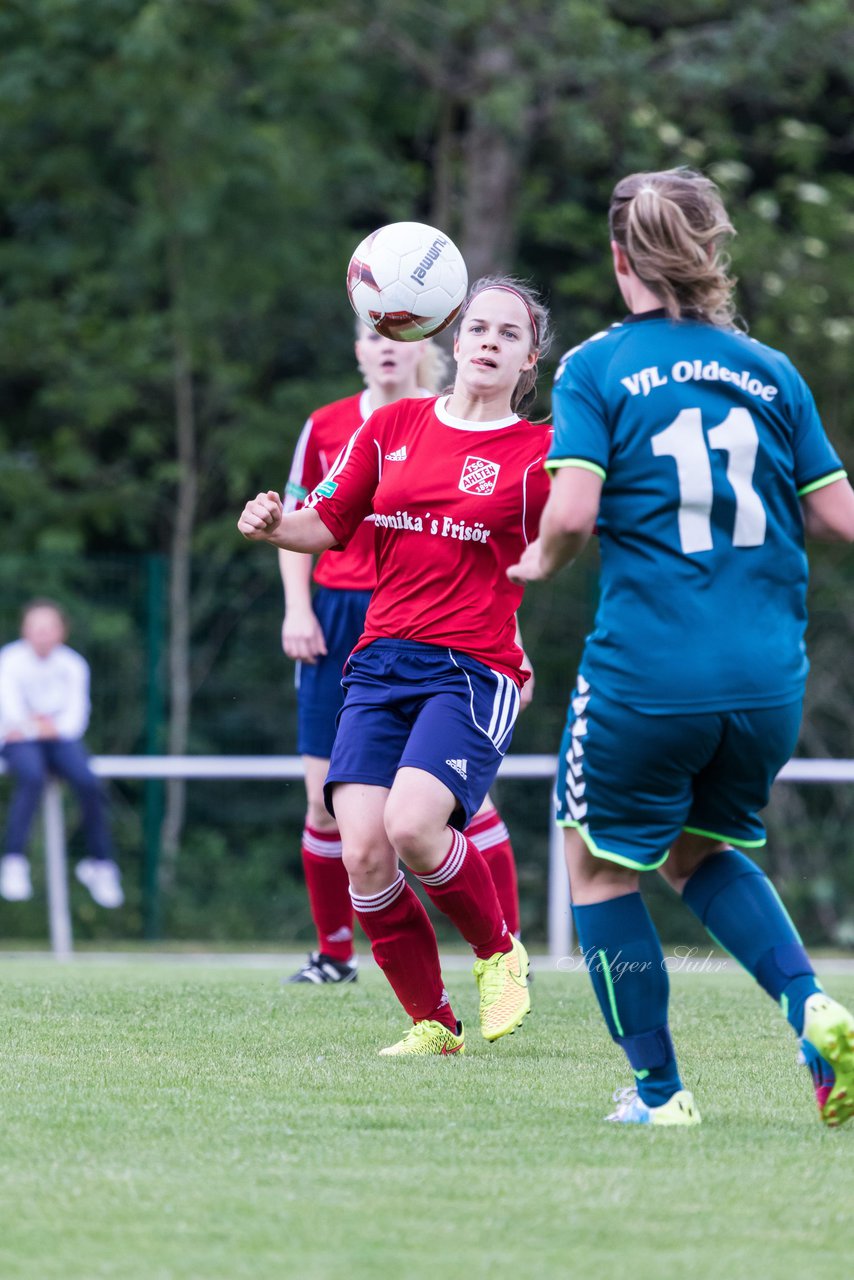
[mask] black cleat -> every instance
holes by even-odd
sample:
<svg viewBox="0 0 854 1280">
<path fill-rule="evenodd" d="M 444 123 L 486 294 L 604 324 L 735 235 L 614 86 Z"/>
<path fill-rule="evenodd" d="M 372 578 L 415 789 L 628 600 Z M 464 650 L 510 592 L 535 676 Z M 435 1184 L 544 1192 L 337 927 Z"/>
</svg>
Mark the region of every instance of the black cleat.
<svg viewBox="0 0 854 1280">
<path fill-rule="evenodd" d="M 317 951 L 310 953 L 306 964 L 296 973 L 283 981 L 287 984 L 306 983 L 318 985 L 325 984 L 338 984 L 356 982 L 358 975 L 358 962 L 355 957 L 349 961 L 339 961 Z"/>
</svg>

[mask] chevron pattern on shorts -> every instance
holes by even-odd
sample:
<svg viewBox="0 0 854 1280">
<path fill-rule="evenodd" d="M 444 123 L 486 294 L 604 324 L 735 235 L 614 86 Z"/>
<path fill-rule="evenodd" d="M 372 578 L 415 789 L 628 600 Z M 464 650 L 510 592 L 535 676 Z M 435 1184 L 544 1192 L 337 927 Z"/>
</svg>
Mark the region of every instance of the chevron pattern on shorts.
<svg viewBox="0 0 854 1280">
<path fill-rule="evenodd" d="M 583 776 L 584 739 L 587 733 L 587 722 L 585 714 L 589 700 L 590 687 L 588 682 L 579 674 L 575 693 L 571 701 L 571 707 L 575 718 L 571 727 L 571 738 L 569 750 L 566 757 L 566 776 L 565 799 L 568 815 L 573 822 L 583 822 L 587 814 L 587 804 L 584 798 L 586 787 Z"/>
</svg>

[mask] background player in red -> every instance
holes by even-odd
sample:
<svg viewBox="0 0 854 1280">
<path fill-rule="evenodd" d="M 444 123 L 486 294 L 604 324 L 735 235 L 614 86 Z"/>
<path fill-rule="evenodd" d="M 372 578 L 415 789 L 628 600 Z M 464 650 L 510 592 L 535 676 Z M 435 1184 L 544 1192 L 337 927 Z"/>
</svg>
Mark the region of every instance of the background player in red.
<svg viewBox="0 0 854 1280">
<path fill-rule="evenodd" d="M 362 632 L 370 595 L 377 581 L 373 522 L 365 521 L 343 551 L 323 553 L 316 562 L 308 555 L 280 548 L 279 561 L 285 599 L 282 645 L 287 656 L 297 662 L 298 714 L 298 750 L 303 757 L 307 807 L 301 842 L 302 861 L 318 944 L 303 967 L 288 980 L 293 983 L 327 984 L 354 981 L 358 971 L 353 945 L 353 911 L 338 825 L 325 807 L 323 791 L 342 698 L 341 673 Z M 307 495 L 323 480 L 341 449 L 372 411 L 397 400 L 436 394 L 445 378 L 448 362 L 438 346 L 430 342 L 406 343 L 391 341 L 357 322 L 355 352 L 366 390 L 320 408 L 307 420 L 297 443 L 283 501 L 285 513 L 301 509 Z M 509 929 L 519 932 L 519 909 L 515 862 L 507 828 L 488 797 L 466 832 L 487 859 Z"/>
<path fill-rule="evenodd" d="M 538 357 L 548 348 L 547 313 L 528 289 L 507 278 L 477 282 L 470 295 L 455 341 L 456 379 L 450 396 L 402 401 L 375 412 L 354 435 L 302 511 L 285 514 L 275 491 L 248 502 L 237 525 L 246 537 L 305 552 L 346 545 L 373 512 L 379 574 L 360 642 L 351 656 L 344 683 L 347 692 L 324 790 L 340 826 L 353 904 L 377 960 L 414 1024 L 385 1054 L 449 1054 L 462 1051 L 465 1040 L 442 983 L 436 937 L 425 911 L 398 868 L 401 859 L 415 872 L 433 903 L 451 919 L 475 951 L 482 1033 L 489 1041 L 514 1031 L 530 1008 L 527 953 L 507 928 L 485 861 L 462 831 L 480 807 L 510 740 L 526 672 L 516 638 L 515 616 L 522 592 L 506 578 L 506 568 L 535 535 L 549 486 L 543 468 L 549 433 L 515 413 L 534 387 Z"/>
</svg>

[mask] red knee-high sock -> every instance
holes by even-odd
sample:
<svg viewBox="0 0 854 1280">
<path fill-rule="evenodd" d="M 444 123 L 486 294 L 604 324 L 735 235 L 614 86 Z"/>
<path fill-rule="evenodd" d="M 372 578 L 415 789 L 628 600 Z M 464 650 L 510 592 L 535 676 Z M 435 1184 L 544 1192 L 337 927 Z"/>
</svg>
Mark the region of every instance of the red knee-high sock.
<svg viewBox="0 0 854 1280">
<path fill-rule="evenodd" d="M 506 923 L 511 932 L 518 935 L 520 927 L 520 916 L 517 875 L 514 854 L 507 827 L 496 809 L 474 817 L 464 832 L 467 839 L 477 847 L 486 862 L 493 880 Z"/>
<path fill-rule="evenodd" d="M 375 960 L 384 973 L 407 1014 L 415 1021 L 434 1019 L 456 1031 L 456 1020 L 443 985 L 436 936 L 425 909 L 400 871 L 390 886 L 374 896 L 351 893 L 353 908 L 360 923 L 371 944 Z"/>
<path fill-rule="evenodd" d="M 302 837 L 301 852 L 312 917 L 317 931 L 319 952 L 339 961 L 347 961 L 353 956 L 353 912 L 349 891 L 349 877 L 343 863 L 341 837 L 337 831 L 319 831 L 306 825 Z"/>
<path fill-rule="evenodd" d="M 490 872 L 478 849 L 459 831 L 449 829 L 451 840 L 450 850 L 435 872 L 418 876 L 432 902 L 449 917 L 479 958 L 487 958 L 498 952 L 508 952 L 512 946 L 511 935 L 505 922 Z"/>
</svg>

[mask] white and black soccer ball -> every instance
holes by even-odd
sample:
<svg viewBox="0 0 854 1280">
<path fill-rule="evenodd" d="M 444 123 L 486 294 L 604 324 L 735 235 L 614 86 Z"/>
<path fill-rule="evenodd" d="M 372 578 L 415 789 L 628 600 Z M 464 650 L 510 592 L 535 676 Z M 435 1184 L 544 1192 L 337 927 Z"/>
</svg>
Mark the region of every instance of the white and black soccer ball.
<svg viewBox="0 0 854 1280">
<path fill-rule="evenodd" d="M 364 239 L 352 255 L 347 272 L 347 291 L 352 305 L 359 318 L 381 335 L 399 341 L 417 341 L 438 334 L 454 321 L 465 298 L 468 285 L 465 263 L 457 247 L 448 236 L 436 228 L 418 222 L 397 222 L 379 228 Z"/>
</svg>

